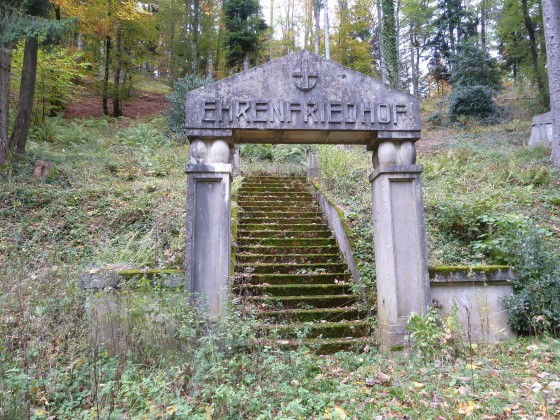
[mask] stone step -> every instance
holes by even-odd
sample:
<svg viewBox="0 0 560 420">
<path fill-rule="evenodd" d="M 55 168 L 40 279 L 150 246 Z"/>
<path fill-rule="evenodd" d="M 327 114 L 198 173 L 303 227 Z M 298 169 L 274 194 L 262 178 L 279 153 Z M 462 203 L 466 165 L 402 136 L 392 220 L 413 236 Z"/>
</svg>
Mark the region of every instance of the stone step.
<svg viewBox="0 0 560 420">
<path fill-rule="evenodd" d="M 320 237 L 316 238 L 297 238 L 293 237 L 281 238 L 272 238 L 267 236 L 247 238 L 238 234 L 237 244 L 240 248 L 246 246 L 269 246 L 274 247 L 297 246 L 336 246 L 336 242 L 333 236 L 325 238 Z"/>
<path fill-rule="evenodd" d="M 359 319 L 363 315 L 355 306 L 347 306 L 349 307 L 329 308 L 307 309 L 283 309 L 277 310 L 259 311 L 257 314 L 257 318 L 267 321 L 276 322 L 285 322 L 289 321 L 298 322 L 307 322 L 320 321 L 335 322 L 345 320 Z"/>
<path fill-rule="evenodd" d="M 284 185 L 288 185 L 294 183 L 301 183 L 306 184 L 308 180 L 304 177 L 282 176 L 255 176 L 251 177 L 244 177 L 243 181 L 243 185 L 252 184 L 261 184 L 276 183 L 280 183 Z"/>
<path fill-rule="evenodd" d="M 245 188 L 239 188 L 239 196 L 244 197 L 263 198 L 261 199 L 274 198 L 299 197 L 310 197 L 310 193 L 306 190 L 296 191 L 290 188 L 279 189 L 271 190 L 257 190 Z"/>
<path fill-rule="evenodd" d="M 321 218 L 323 216 L 316 210 L 303 208 L 299 207 L 298 210 L 300 211 L 286 212 L 283 210 L 277 210 L 273 209 L 267 210 L 248 210 L 241 208 L 239 214 L 240 221 L 246 218 L 263 218 L 267 219 L 274 218 L 297 219 L 300 217 L 304 218 L 317 217 Z"/>
<path fill-rule="evenodd" d="M 270 223 L 286 225 L 293 224 L 317 224 L 324 223 L 324 220 L 318 216 L 304 217 L 291 216 L 291 217 L 250 217 L 250 215 L 243 216 L 239 217 L 239 225 L 254 224 L 265 224 Z M 270 216 L 270 214 L 266 215 Z"/>
<path fill-rule="evenodd" d="M 290 274 L 262 273 L 240 273 L 236 274 L 236 281 L 240 283 L 263 284 L 281 284 L 324 284 L 350 281 L 351 277 L 351 273 L 338 272 L 340 273 L 323 273 L 315 274 L 311 273 L 307 274 Z"/>
<path fill-rule="evenodd" d="M 347 268 L 346 264 L 338 262 L 340 263 L 321 263 L 313 264 L 309 263 L 289 264 L 260 263 L 246 264 L 237 264 L 238 271 L 239 273 L 260 274 L 303 274 L 307 273 L 311 274 L 320 273 L 335 273 L 344 272 Z"/>
<path fill-rule="evenodd" d="M 242 185 L 238 190 L 240 195 L 273 194 L 308 194 L 309 196 L 309 191 L 307 185 L 301 185 L 301 187 L 291 186 L 274 186 L 266 185 L 252 186 L 248 186 Z"/>
<path fill-rule="evenodd" d="M 300 239 L 309 238 L 332 238 L 332 233 L 326 229 L 306 231 L 280 230 L 276 231 L 258 230 L 248 231 L 239 227 L 238 236 L 246 239 L 269 238 L 296 238 Z"/>
<path fill-rule="evenodd" d="M 303 211 L 307 212 L 312 211 L 318 212 L 318 207 L 314 203 L 282 202 L 261 202 L 252 201 L 242 204 L 240 201 L 239 205 L 244 209 L 245 212 L 260 211 L 266 211 L 273 210 L 280 211 L 288 213 L 296 212 L 298 213 Z"/>
<path fill-rule="evenodd" d="M 284 349 L 293 349 L 304 346 L 309 348 L 318 354 L 332 354 L 341 351 L 362 351 L 367 346 L 374 346 L 373 341 L 371 337 L 361 337 L 357 338 L 334 338 L 306 339 L 278 340 L 274 341 L 270 339 L 262 339 L 261 344 L 275 346 Z"/>
<path fill-rule="evenodd" d="M 262 254 L 242 254 L 238 253 L 236 257 L 238 263 L 247 265 L 263 263 L 286 264 L 309 264 L 332 263 L 341 263 L 341 258 L 338 253 L 334 254 L 282 254 L 278 255 Z"/>
<path fill-rule="evenodd" d="M 270 223 L 253 224 L 243 223 L 239 223 L 239 230 L 243 230 L 244 232 L 265 231 L 270 232 L 283 231 L 281 232 L 290 231 L 309 231 L 326 230 L 324 223 L 313 223 L 309 224 L 299 223 L 284 224 Z"/>
<path fill-rule="evenodd" d="M 246 298 L 247 302 L 254 304 L 258 310 L 264 310 L 269 309 L 273 310 L 284 309 L 293 309 L 298 308 L 303 309 L 344 307 L 351 306 L 357 301 L 357 296 L 353 294 L 346 294 L 342 295 L 323 295 L 301 296 L 255 296 Z"/>
<path fill-rule="evenodd" d="M 322 295 L 345 294 L 352 294 L 352 288 L 350 283 L 342 283 L 322 284 L 276 284 L 272 285 L 264 284 L 242 284 L 236 287 L 236 289 L 240 295 L 245 296 L 307 296 Z"/>
<path fill-rule="evenodd" d="M 334 254 L 339 252 L 339 248 L 335 245 L 323 246 L 283 246 L 285 247 L 270 246 L 246 245 L 238 246 L 238 250 L 237 254 L 238 256 L 246 254 L 275 255 L 293 254 Z"/>
<path fill-rule="evenodd" d="M 248 206 L 253 208 L 256 207 L 267 207 L 265 208 L 280 206 L 283 208 L 285 207 L 302 206 L 309 207 L 312 209 L 317 207 L 313 198 L 309 197 L 296 197 L 270 198 L 263 200 L 259 198 L 244 197 L 244 198 L 237 200 L 237 204 L 238 204 L 242 207 Z"/>
<path fill-rule="evenodd" d="M 344 321 L 340 322 L 321 322 L 304 324 L 304 323 L 277 324 L 263 325 L 263 331 L 267 336 L 276 340 L 283 339 L 294 339 L 302 335 L 305 339 L 316 338 L 360 338 L 369 336 L 371 332 L 371 327 L 369 323 L 362 321 Z"/>
</svg>

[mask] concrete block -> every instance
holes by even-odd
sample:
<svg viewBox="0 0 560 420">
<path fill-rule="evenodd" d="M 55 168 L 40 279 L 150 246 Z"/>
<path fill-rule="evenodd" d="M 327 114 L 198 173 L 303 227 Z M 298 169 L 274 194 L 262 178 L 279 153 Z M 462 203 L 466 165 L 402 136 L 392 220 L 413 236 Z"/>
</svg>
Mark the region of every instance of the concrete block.
<svg viewBox="0 0 560 420">
<path fill-rule="evenodd" d="M 515 335 L 508 323 L 509 315 L 502 302 L 502 297 L 513 294 L 513 288 L 510 280 L 515 278 L 515 274 L 506 267 L 493 269 L 458 267 L 440 274 L 437 270 L 431 270 L 430 291 L 433 305 L 440 308 L 440 312 L 443 317 L 447 316 L 452 311 L 453 305 L 457 305 L 463 332 L 463 339 L 467 341 L 469 332 L 472 341 L 477 343 L 494 342 L 514 337 Z"/>
</svg>

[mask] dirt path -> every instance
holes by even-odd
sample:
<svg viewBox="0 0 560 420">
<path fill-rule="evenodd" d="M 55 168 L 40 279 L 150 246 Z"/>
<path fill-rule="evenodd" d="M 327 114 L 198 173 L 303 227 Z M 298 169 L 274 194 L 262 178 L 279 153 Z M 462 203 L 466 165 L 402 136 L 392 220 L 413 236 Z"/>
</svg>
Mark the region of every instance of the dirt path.
<svg viewBox="0 0 560 420">
<path fill-rule="evenodd" d="M 168 110 L 168 105 L 164 94 L 139 91 L 131 91 L 131 97 L 124 102 L 123 107 L 124 116 L 134 119 L 138 119 L 159 114 Z M 88 94 L 82 94 L 75 97 L 73 101 L 68 106 L 63 116 L 68 119 L 77 118 L 97 118 L 103 116 L 102 104 L 102 100 L 100 96 Z M 109 101 L 109 110 L 112 111 L 112 101 Z"/>
</svg>

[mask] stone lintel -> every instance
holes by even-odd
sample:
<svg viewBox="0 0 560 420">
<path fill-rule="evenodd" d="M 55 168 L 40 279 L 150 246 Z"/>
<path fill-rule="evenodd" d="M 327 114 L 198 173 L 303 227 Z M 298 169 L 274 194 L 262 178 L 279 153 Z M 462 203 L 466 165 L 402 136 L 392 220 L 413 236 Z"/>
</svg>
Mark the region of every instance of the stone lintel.
<svg viewBox="0 0 560 420">
<path fill-rule="evenodd" d="M 392 164 L 390 165 L 382 165 L 374 169 L 373 173 L 369 174 L 369 181 L 372 182 L 382 174 L 399 174 L 403 175 L 408 174 L 421 174 L 423 171 L 423 165 L 419 164 L 409 165 L 404 165 Z"/>
<path fill-rule="evenodd" d="M 231 129 L 187 129 L 186 134 L 189 139 L 198 138 L 203 137 L 201 138 L 206 138 L 210 139 L 215 138 L 230 138 L 234 135 Z"/>
</svg>

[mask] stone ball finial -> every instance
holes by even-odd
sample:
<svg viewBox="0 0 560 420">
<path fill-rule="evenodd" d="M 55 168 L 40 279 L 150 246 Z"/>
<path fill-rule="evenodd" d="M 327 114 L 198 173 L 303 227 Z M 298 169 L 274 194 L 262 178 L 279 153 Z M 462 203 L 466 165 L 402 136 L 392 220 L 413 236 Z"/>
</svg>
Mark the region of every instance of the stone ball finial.
<svg viewBox="0 0 560 420">
<path fill-rule="evenodd" d="M 416 149 L 414 143 L 410 141 L 407 141 L 400 144 L 397 159 L 397 163 L 403 165 L 408 165 L 416 163 Z"/>
<path fill-rule="evenodd" d="M 230 155 L 230 149 L 229 145 L 226 141 L 218 139 L 213 141 L 211 145 L 208 160 L 211 163 L 229 163 Z"/>
<path fill-rule="evenodd" d="M 191 142 L 189 151 L 190 157 L 190 164 L 197 164 L 206 163 L 207 159 L 208 152 L 208 148 L 205 142 L 199 139 L 197 139 Z"/>
</svg>

